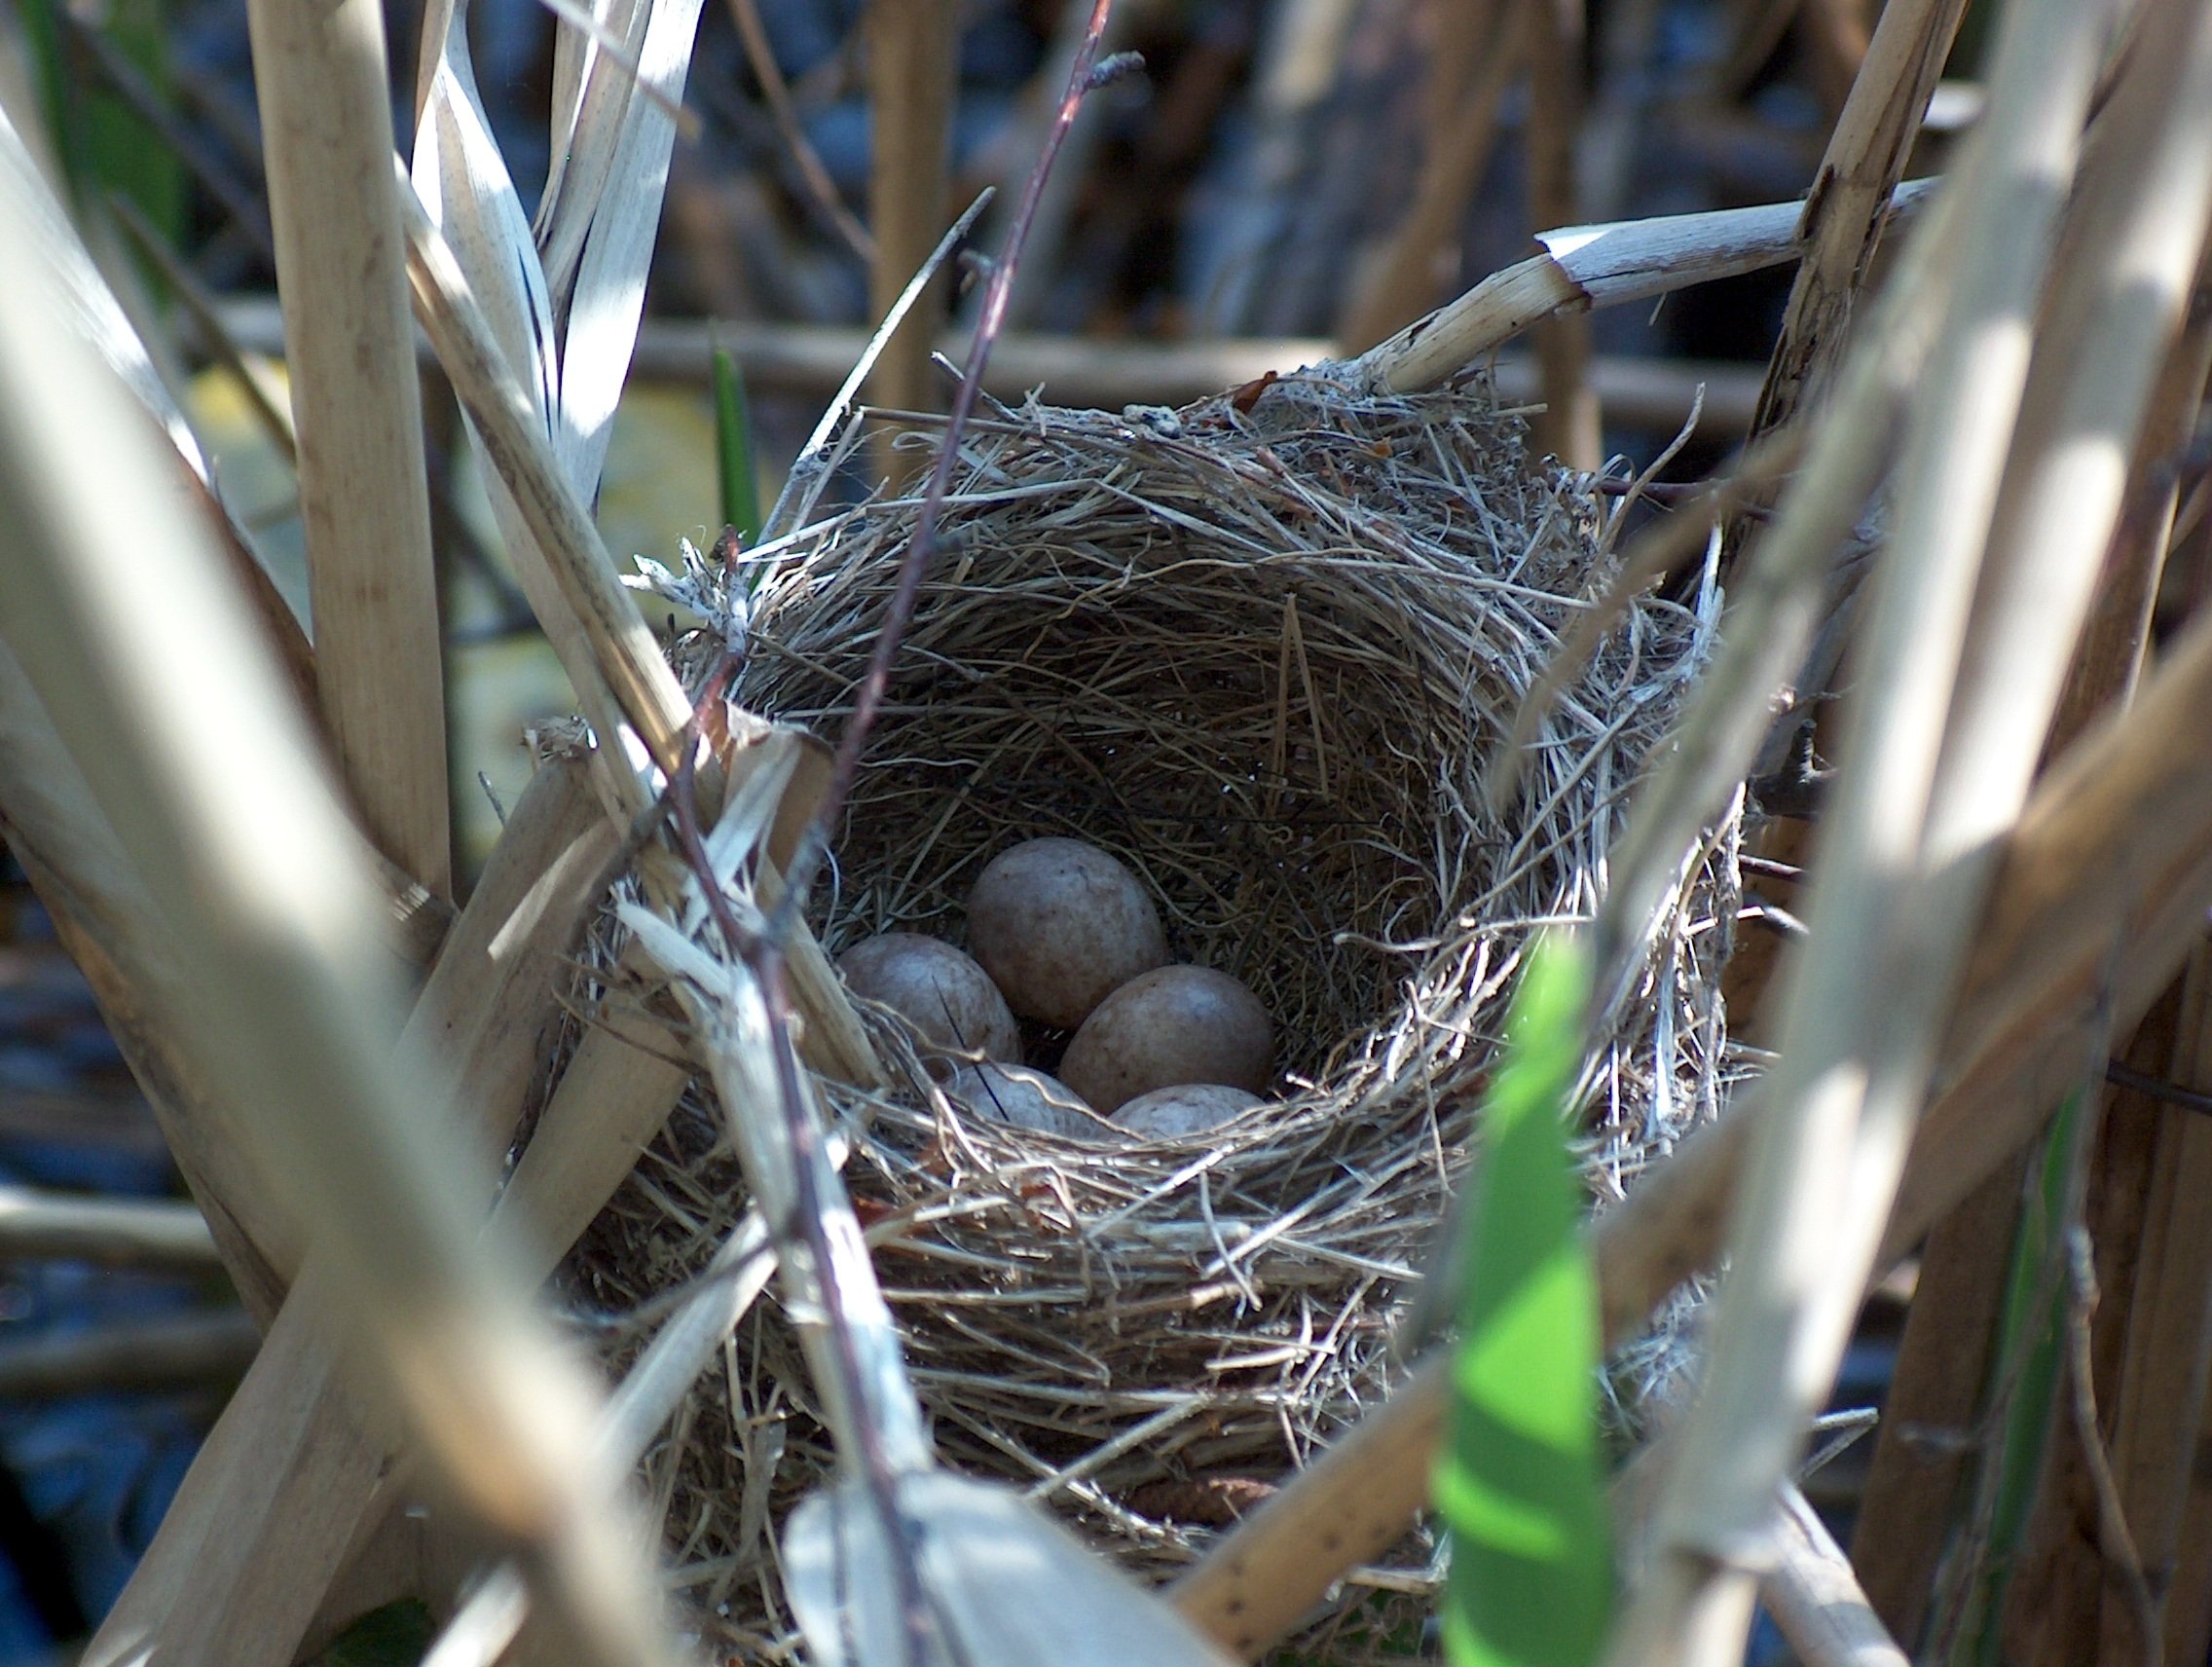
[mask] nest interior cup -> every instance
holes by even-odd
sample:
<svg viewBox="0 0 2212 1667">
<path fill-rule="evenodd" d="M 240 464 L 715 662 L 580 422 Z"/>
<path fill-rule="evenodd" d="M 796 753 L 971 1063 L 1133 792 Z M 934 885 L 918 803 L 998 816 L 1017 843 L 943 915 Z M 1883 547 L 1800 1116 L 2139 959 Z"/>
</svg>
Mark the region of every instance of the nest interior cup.
<svg viewBox="0 0 2212 1667">
<path fill-rule="evenodd" d="M 1277 1027 L 1273 1098 L 1221 1130 L 1177 1139 L 1089 1145 L 961 1118 L 885 1015 L 869 1014 L 896 1081 L 884 1093 L 825 1087 L 856 1139 L 846 1169 L 945 1459 L 1033 1488 L 1138 1565 L 1172 1566 L 1383 1386 L 1389 1333 L 1465 1159 L 1513 966 L 1534 925 L 1590 913 L 1622 800 L 1708 643 L 1711 611 L 1644 598 L 1561 700 L 1502 815 L 1484 807 L 1482 773 L 1572 612 L 1602 593 L 1612 570 L 1598 500 L 1561 471 L 1535 468 L 1485 390 L 1362 399 L 1317 376 L 1195 406 L 1167 425 L 1029 407 L 973 429 L 922 593 L 814 910 L 829 949 L 894 928 L 964 941 L 963 900 L 983 863 L 1020 838 L 1072 834 L 1113 851 L 1159 900 L 1173 955 L 1235 975 L 1260 995 Z M 751 1316 L 651 1466 L 705 1605 L 744 1636 L 776 1637 L 790 1624 L 768 1578 L 763 1530 L 830 1465 L 795 1346 L 773 1312 Z M 1731 897 L 1715 839 L 1617 1023 L 1590 1121 L 1598 1193 L 1715 1105 L 1723 1041 L 1715 989 Z M 887 611 L 914 505 L 893 500 L 833 517 L 762 585 L 737 699 L 762 715 L 838 733 Z M 704 1261 L 743 1193 L 712 1113 L 694 1102 L 595 1230 L 574 1268 L 604 1301 L 641 1298 Z M 1066 1037 L 1029 1027 L 1029 1060 L 1051 1070 Z"/>
</svg>

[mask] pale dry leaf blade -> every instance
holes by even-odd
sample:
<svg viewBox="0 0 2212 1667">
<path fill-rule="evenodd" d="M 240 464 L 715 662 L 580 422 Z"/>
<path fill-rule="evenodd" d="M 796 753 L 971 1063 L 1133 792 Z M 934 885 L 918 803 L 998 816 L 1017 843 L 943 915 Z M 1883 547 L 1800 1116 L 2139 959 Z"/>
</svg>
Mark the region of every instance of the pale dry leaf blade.
<svg viewBox="0 0 2212 1667">
<path fill-rule="evenodd" d="M 657 0 L 638 56 L 645 81 L 666 98 L 630 97 L 606 183 L 589 220 L 563 335 L 562 407 L 556 438 L 564 465 L 584 490 L 596 483 L 604 463 L 615 412 L 634 351 L 677 131 L 669 108 L 682 99 L 697 31 L 702 0 Z M 609 62 L 608 74 L 626 74 Z"/>
<path fill-rule="evenodd" d="M 980 1667 L 1022 1667 L 1044 1660 L 1069 1667 L 1116 1667 L 1140 1661 L 1151 1667 L 1225 1667 L 1230 1660 L 1161 1598 L 1119 1573 L 1038 1507 L 1007 1489 L 938 1470 L 903 1476 L 898 1483 L 898 1504 L 918 1553 L 918 1571 L 943 1643 L 941 1660 Z M 803 1500 L 788 1521 L 782 1549 L 788 1591 L 817 1667 L 895 1667 L 908 1656 L 892 1558 L 876 1509 L 861 1483 L 848 1477 Z"/>
<path fill-rule="evenodd" d="M 447 10 L 448 24 L 419 127 L 411 177 L 427 215 L 451 247 L 494 336 L 542 420 L 550 424 L 558 402 L 559 369 L 548 293 L 529 224 L 479 96 L 465 38 L 465 5 Z"/>
<path fill-rule="evenodd" d="M 598 41 L 563 24 L 557 31 L 553 163 L 534 225 L 558 315 L 566 320 L 580 259 L 592 219 L 608 188 L 638 75 L 605 52 Z M 596 0 L 594 11 L 605 32 L 624 43 L 634 63 L 643 53 L 654 10 L 652 0 Z"/>
</svg>

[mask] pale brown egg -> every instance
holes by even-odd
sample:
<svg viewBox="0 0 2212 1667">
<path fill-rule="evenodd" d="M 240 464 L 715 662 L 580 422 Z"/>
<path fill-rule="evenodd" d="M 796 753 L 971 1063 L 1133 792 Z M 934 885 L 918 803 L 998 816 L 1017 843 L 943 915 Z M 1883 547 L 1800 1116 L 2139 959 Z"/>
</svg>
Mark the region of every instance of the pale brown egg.
<svg viewBox="0 0 2212 1667">
<path fill-rule="evenodd" d="M 1088 1140 L 1111 1140 L 1116 1136 L 1113 1127 L 1097 1117 L 1086 1101 L 1055 1077 L 1030 1067 L 986 1062 L 960 1066 L 946 1086 L 946 1095 L 976 1118 Z"/>
<path fill-rule="evenodd" d="M 1022 1056 L 1017 1025 L 996 984 L 974 959 L 949 944 L 922 934 L 892 932 L 864 940 L 845 950 L 836 963 L 853 993 L 900 1012 L 924 1039 L 949 1051 L 979 1052 L 991 1058 L 1018 1063 Z"/>
<path fill-rule="evenodd" d="M 968 935 L 971 951 L 1001 989 L 1014 1013 L 1066 1028 L 1078 1026 L 1108 994 L 1134 977 L 1167 963 L 1167 948 L 1158 909 L 1136 875 L 1110 854 L 1076 839 L 1049 837 L 1024 842 L 997 855 L 983 870 L 970 895 Z"/>
<path fill-rule="evenodd" d="M 1236 1087 L 1210 1083 L 1175 1085 L 1141 1094 L 1115 1109 L 1110 1121 L 1132 1134 L 1158 1138 L 1177 1138 L 1210 1131 L 1264 1102 L 1258 1094 Z"/>
<path fill-rule="evenodd" d="M 1071 1042 L 1061 1061 L 1060 1075 L 1076 1092 L 1108 1115 L 1133 1098 L 1159 1089 L 1196 1083 L 1227 1085 L 1256 1093 L 1265 1090 L 1274 1067 L 1272 1023 L 1264 1007 L 1246 986 L 1226 973 L 1180 964 L 1146 973 L 1114 991 L 1096 1009 Z"/>
</svg>

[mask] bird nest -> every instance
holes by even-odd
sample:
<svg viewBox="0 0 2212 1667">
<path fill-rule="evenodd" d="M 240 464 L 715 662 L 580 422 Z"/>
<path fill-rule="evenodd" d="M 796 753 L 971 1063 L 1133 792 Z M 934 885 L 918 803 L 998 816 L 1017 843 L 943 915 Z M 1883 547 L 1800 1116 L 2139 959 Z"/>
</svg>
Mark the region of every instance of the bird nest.
<svg viewBox="0 0 2212 1667">
<path fill-rule="evenodd" d="M 1138 1568 L 1173 1567 L 1387 1388 L 1392 1334 L 1472 1147 L 1511 977 L 1533 929 L 1593 912 L 1625 799 L 1709 646 L 1711 607 L 1641 599 L 1556 705 L 1502 814 L 1486 807 L 1481 777 L 1569 620 L 1606 588 L 1619 495 L 1528 460 L 1519 422 L 1479 384 L 1432 396 L 1359 397 L 1314 374 L 1169 413 L 1001 412 L 968 430 L 942 533 L 813 913 L 830 951 L 892 927 L 962 939 L 965 892 L 988 858 L 1020 838 L 1071 834 L 1114 852 L 1159 900 L 1173 954 L 1244 980 L 1275 1019 L 1279 1069 L 1272 1099 L 1223 1129 L 1192 1137 L 1090 1144 L 967 1118 L 944 1100 L 897 1019 L 868 1010 L 894 1086 L 876 1093 L 824 1085 L 853 1141 L 845 1171 L 944 1461 L 1034 1491 Z M 791 1634 L 769 1539 L 786 1507 L 826 1475 L 832 1457 L 793 1335 L 780 1311 L 757 1304 L 645 1464 L 684 1588 L 730 1644 L 756 1648 Z M 1717 984 L 1735 900 L 1732 826 L 1699 857 L 1603 1045 L 1586 1120 L 1588 1170 L 1600 1206 L 1715 1103 L 1724 1046 Z M 900 498 L 828 519 L 761 586 L 737 698 L 753 711 L 836 734 L 886 615 L 916 504 Z M 579 1299 L 608 1310 L 645 1303 L 698 1271 L 746 1207 L 746 1189 L 703 1081 L 584 1241 L 569 1269 Z M 1631 1401 L 1669 1361 L 1658 1345 L 1614 1374 Z M 1066 1036 L 1029 1028 L 1028 1059 L 1050 1070 Z"/>
</svg>

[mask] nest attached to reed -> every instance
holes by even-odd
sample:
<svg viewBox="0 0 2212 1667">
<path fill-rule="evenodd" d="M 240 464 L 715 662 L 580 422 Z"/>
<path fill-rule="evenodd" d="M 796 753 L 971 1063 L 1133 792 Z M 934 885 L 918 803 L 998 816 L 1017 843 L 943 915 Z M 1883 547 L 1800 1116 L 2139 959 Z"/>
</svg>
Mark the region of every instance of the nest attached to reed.
<svg viewBox="0 0 2212 1667">
<path fill-rule="evenodd" d="M 969 431 L 942 535 L 814 912 L 829 950 L 895 926 L 962 941 L 965 891 L 990 856 L 1022 837 L 1072 834 L 1115 852 L 1159 899 L 1174 955 L 1243 979 L 1277 1023 L 1277 1099 L 1213 1134 L 1106 1148 L 962 1118 L 936 1090 L 895 1020 L 869 1011 L 896 1088 L 825 1093 L 856 1136 L 846 1173 L 947 1463 L 1034 1489 L 1137 1567 L 1169 1568 L 1386 1389 L 1391 1336 L 1468 1153 L 1513 971 L 1533 926 L 1591 913 L 1628 792 L 1707 649 L 1710 615 L 1655 596 L 1639 602 L 1555 710 L 1503 817 L 1485 808 L 1480 777 L 1568 619 L 1611 577 L 1609 520 L 1586 479 L 1530 464 L 1518 422 L 1479 384 L 1429 396 L 1358 397 L 1316 373 L 1168 414 L 1005 410 Z M 731 1643 L 759 1647 L 791 1632 L 767 1536 L 832 1460 L 794 1338 L 773 1303 L 756 1304 L 646 1465 L 684 1587 Z M 1716 1103 L 1724 1044 L 1716 983 L 1735 903 L 1732 826 L 1714 834 L 1607 1039 L 1588 1118 L 1589 1170 L 1601 1204 Z M 737 699 L 756 712 L 836 733 L 881 625 L 916 506 L 900 499 L 832 518 L 762 586 Z M 696 1272 L 746 1207 L 745 1187 L 702 1083 L 571 1261 L 581 1298 L 607 1308 L 641 1303 Z M 1672 1365 L 1663 1341 L 1624 1369 L 1631 1399 Z M 1051 1070 L 1065 1037 L 1029 1028 L 1029 1061 Z"/>
</svg>

